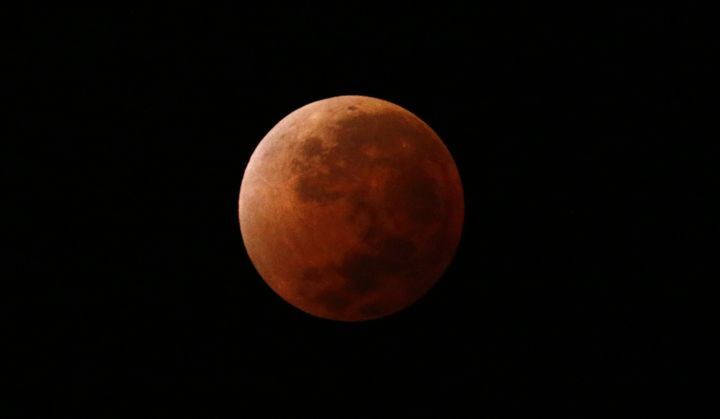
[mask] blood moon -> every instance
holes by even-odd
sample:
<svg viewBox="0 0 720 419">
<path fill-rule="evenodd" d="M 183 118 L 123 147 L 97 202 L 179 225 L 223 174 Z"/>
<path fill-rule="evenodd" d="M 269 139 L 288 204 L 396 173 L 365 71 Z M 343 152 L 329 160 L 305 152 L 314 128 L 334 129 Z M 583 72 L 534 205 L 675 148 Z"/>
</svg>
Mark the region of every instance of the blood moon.
<svg viewBox="0 0 720 419">
<path fill-rule="evenodd" d="M 239 195 L 239 220 L 244 244 L 256 269 L 269 286 L 288 303 L 312 315 L 334 320 L 355 321 L 383 317 L 405 308 L 425 294 L 442 275 L 453 257 L 460 238 L 464 214 L 463 191 L 458 171 L 450 153 L 436 133 L 418 117 L 401 107 L 383 100 L 361 96 L 339 96 L 310 103 L 289 114 L 267 133 L 253 153 L 244 174 Z"/>
</svg>

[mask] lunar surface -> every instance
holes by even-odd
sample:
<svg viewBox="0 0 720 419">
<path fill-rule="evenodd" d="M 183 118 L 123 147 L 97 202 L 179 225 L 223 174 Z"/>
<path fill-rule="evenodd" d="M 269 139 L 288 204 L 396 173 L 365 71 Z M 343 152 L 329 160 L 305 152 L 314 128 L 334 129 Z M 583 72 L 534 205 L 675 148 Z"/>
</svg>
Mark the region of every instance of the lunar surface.
<svg viewBox="0 0 720 419">
<path fill-rule="evenodd" d="M 464 205 L 461 181 L 452 156 L 436 133 L 414 114 L 390 102 L 364 96 L 340 96 L 311 103 L 286 116 L 264 137 L 251 156 L 242 181 L 239 199 L 239 218 L 242 237 L 251 261 L 265 282 L 288 303 L 312 315 L 340 321 L 357 321 L 383 317 L 406 308 L 426 293 L 442 275 L 454 256 L 462 230 Z"/>
</svg>

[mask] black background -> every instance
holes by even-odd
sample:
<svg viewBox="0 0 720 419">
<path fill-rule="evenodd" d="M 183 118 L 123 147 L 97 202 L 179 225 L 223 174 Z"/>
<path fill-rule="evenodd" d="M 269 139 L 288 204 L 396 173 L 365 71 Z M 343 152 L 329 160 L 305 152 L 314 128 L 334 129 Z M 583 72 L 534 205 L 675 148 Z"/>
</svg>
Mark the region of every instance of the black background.
<svg viewBox="0 0 720 419">
<path fill-rule="evenodd" d="M 678 172 L 706 171 L 714 153 L 699 161 L 687 146 L 699 76 L 708 69 L 703 30 L 691 9 L 569 8 L 481 2 L 467 7 L 349 3 L 329 9 L 307 4 L 263 9 L 229 2 L 219 6 L 66 9 L 37 7 L 19 16 L 6 55 L 13 74 L 2 87 L 11 99 L 11 141 L 3 141 L 4 178 L 9 180 L 10 212 L 3 222 L 3 236 L 9 239 L 2 310 L 3 344 L 12 354 L 3 360 L 2 378 L 11 390 L 0 395 L 2 417 L 75 417 L 276 417 L 543 417 L 644 416 L 655 410 L 686 409 L 690 370 L 687 360 L 689 280 L 705 271 L 699 257 L 689 261 L 678 252 L 700 234 L 703 216 L 683 209 L 704 202 L 703 185 L 685 182 Z M 459 251 L 444 277 L 423 300 L 395 316 L 363 323 L 337 323 L 311 317 L 284 303 L 257 276 L 244 250 L 237 220 L 237 198 L 243 171 L 254 148 L 267 131 L 289 112 L 311 101 L 342 94 L 360 94 L 388 99 L 418 114 L 441 135 L 456 160 L 465 187 L 466 221 Z"/>
</svg>

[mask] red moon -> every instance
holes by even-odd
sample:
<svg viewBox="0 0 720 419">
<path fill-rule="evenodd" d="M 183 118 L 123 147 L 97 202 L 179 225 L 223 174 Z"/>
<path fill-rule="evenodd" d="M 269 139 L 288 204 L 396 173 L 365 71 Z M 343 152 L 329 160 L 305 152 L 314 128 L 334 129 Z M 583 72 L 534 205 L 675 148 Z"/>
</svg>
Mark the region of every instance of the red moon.
<svg viewBox="0 0 720 419">
<path fill-rule="evenodd" d="M 242 237 L 251 261 L 266 283 L 284 300 L 307 313 L 323 318 L 344 321 L 357 321 L 383 317 L 402 310 L 422 297 L 439 279 L 453 258 L 461 235 L 464 213 L 463 191 L 459 174 L 451 155 L 438 135 L 418 117 L 401 107 L 383 100 L 361 96 L 339 96 L 310 103 L 289 114 L 267 133 L 253 153 L 243 176 L 239 198 L 239 218 Z"/>
</svg>

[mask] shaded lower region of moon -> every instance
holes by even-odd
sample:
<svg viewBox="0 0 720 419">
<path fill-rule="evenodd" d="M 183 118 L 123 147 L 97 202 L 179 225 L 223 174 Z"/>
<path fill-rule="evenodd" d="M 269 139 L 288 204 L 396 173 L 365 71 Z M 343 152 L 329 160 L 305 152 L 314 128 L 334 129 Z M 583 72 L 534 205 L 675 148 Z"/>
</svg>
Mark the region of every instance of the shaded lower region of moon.
<svg viewBox="0 0 720 419">
<path fill-rule="evenodd" d="M 453 257 L 460 238 L 464 213 L 463 193 L 459 174 L 450 153 L 436 133 L 414 114 L 387 101 L 361 96 L 340 96 L 311 103 L 287 115 L 262 139 L 250 159 L 242 181 L 239 200 L 239 219 L 244 244 L 256 269 L 269 286 L 288 303 L 312 315 L 334 320 L 355 321 L 383 317 L 407 307 L 424 295 L 442 275 Z"/>
</svg>

